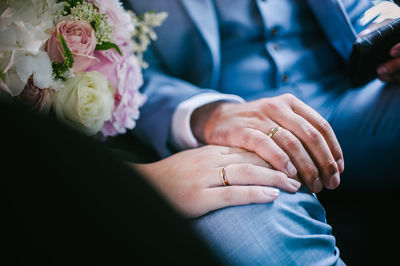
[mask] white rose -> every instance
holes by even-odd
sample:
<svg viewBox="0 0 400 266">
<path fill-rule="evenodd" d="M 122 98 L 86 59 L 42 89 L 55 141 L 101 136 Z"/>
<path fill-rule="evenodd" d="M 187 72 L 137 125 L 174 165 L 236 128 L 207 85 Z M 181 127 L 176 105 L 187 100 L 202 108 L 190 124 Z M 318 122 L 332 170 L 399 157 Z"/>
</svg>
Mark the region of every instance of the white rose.
<svg viewBox="0 0 400 266">
<path fill-rule="evenodd" d="M 64 85 L 65 87 L 54 94 L 53 105 L 57 118 L 66 123 L 74 128 L 79 130 L 87 135 L 93 135 L 100 131 L 103 126 L 105 121 L 108 121 L 111 117 L 114 104 L 114 90 L 106 78 L 98 72 L 94 71 L 92 72 L 80 72 L 74 77 L 67 80 Z"/>
</svg>

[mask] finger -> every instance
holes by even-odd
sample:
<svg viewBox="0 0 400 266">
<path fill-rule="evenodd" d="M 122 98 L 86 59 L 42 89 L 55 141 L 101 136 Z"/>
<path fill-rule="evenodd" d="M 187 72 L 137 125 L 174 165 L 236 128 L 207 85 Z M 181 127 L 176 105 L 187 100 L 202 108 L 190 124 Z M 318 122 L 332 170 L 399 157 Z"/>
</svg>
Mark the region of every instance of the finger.
<svg viewBox="0 0 400 266">
<path fill-rule="evenodd" d="M 290 177 L 294 177 L 297 173 L 297 171 L 287 154 L 273 141 L 264 133 L 258 130 L 249 128 L 245 128 L 238 132 L 237 139 L 232 140 L 232 144 L 236 142 L 238 146 L 242 147 L 248 150 L 256 153 L 262 158 L 272 165 L 275 169 L 283 172 Z"/>
<path fill-rule="evenodd" d="M 378 75 L 382 75 L 395 74 L 400 72 L 400 58 L 395 58 L 386 62 L 378 67 L 377 70 Z"/>
<path fill-rule="evenodd" d="M 392 79 L 390 75 L 379 75 L 378 77 L 381 81 L 389 83 L 392 82 Z"/>
<path fill-rule="evenodd" d="M 329 147 L 325 139 L 319 131 L 315 128 L 306 120 L 300 116 L 295 115 L 288 119 L 288 120 L 293 122 L 292 132 L 294 133 L 296 137 L 300 139 L 312 158 L 319 171 L 319 177 L 322 178 L 322 181 L 327 188 L 332 189 L 336 188 L 340 182 L 340 175 L 339 171 L 338 164 L 333 156 Z"/>
<path fill-rule="evenodd" d="M 291 101 L 291 106 L 294 113 L 308 121 L 323 137 L 327 144 L 333 157 L 336 162 L 339 171 L 341 174 L 344 170 L 344 159 L 342 150 L 338 140 L 332 128 L 328 122 L 315 110 L 301 101 L 296 98 Z M 308 132 L 308 135 L 314 136 L 312 132 Z"/>
<path fill-rule="evenodd" d="M 230 185 L 234 186 L 237 185 L 250 185 L 269 186 L 273 186 L 285 190 L 289 192 L 296 192 L 300 188 L 301 184 L 297 181 L 289 177 L 280 171 L 275 170 L 251 164 L 245 163 L 241 164 L 231 164 L 225 167 L 225 175 Z M 222 181 L 219 183 L 222 184 Z"/>
<path fill-rule="evenodd" d="M 400 74 L 387 74 L 389 75 L 385 75 L 379 76 L 379 78 L 380 80 L 388 83 L 400 83 Z"/>
<path fill-rule="evenodd" d="M 393 57 L 399 57 L 400 55 L 400 43 L 399 43 L 395 45 L 391 48 L 390 53 L 390 55 Z"/>
<path fill-rule="evenodd" d="M 289 131 L 283 128 L 282 128 L 271 137 L 289 156 L 294 163 L 299 173 L 301 179 L 310 190 L 311 191 L 316 193 L 322 191 L 323 185 L 321 179 L 319 178 L 320 174 L 318 168 L 309 154 L 309 153 L 304 147 L 300 140 Z"/>
<path fill-rule="evenodd" d="M 272 168 L 272 166 L 257 154 L 253 152 L 245 151 L 247 152 L 239 153 L 234 153 L 225 155 L 223 161 L 224 166 L 231 164 L 250 163 L 259 166 L 268 168 Z"/>
<path fill-rule="evenodd" d="M 202 198 L 208 211 L 210 211 L 230 206 L 243 205 L 254 203 L 268 203 L 273 201 L 277 198 L 279 194 L 279 190 L 275 188 L 268 187 L 252 186 L 230 186 L 228 187 L 217 187 L 208 189 L 203 191 L 204 196 Z"/>
</svg>

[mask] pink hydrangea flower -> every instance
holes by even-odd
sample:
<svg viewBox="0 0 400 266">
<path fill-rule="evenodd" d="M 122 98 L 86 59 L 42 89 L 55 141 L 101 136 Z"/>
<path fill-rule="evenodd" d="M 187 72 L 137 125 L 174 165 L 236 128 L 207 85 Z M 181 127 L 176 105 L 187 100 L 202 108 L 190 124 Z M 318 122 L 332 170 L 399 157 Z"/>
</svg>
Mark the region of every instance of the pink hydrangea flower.
<svg viewBox="0 0 400 266">
<path fill-rule="evenodd" d="M 114 107 L 112 118 L 105 123 L 101 131 L 104 136 L 114 136 L 120 133 L 126 133 L 126 129 L 133 129 L 136 124 L 135 120 L 139 119 L 139 109 L 146 100 L 145 96 L 140 93 L 139 90 L 143 83 L 143 79 L 140 65 L 136 57 L 133 53 L 127 53 L 123 56 L 121 56 L 113 49 L 103 51 L 96 51 L 95 55 L 100 61 L 99 63 L 91 67 L 89 71 L 95 70 L 103 74 L 109 81 L 115 90 Z"/>
</svg>

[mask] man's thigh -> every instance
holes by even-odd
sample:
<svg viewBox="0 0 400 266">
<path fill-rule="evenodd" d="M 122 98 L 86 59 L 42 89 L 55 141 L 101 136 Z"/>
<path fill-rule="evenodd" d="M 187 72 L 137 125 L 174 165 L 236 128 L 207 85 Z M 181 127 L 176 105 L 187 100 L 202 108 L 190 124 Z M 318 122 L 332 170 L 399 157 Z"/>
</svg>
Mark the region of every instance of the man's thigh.
<svg viewBox="0 0 400 266">
<path fill-rule="evenodd" d="M 231 207 L 215 211 L 193 221 L 194 227 L 222 260 L 228 264 L 241 265 L 328 265 L 343 264 L 339 257 L 339 252 L 335 245 L 335 239 L 331 232 L 331 228 L 326 222 L 325 211 L 315 196 L 303 188 L 294 194 L 281 191 L 279 197 L 271 204 L 256 204 Z"/>
<path fill-rule="evenodd" d="M 342 185 L 349 188 L 356 187 L 359 189 L 381 188 L 386 189 L 400 189 L 399 171 L 400 131 L 400 85 L 383 85 L 380 81 L 375 81 L 363 88 L 345 91 L 342 96 L 338 104 L 330 107 L 328 120 L 331 124 L 342 147 L 344 153 L 345 163 L 345 171 L 342 177 Z"/>
</svg>

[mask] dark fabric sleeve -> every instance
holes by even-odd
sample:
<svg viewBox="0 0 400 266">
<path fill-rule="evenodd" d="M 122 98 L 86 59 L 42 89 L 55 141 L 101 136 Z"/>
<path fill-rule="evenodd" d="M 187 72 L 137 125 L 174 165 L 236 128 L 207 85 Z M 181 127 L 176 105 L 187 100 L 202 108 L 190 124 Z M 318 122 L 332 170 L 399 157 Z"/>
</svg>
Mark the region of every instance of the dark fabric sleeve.
<svg viewBox="0 0 400 266">
<path fill-rule="evenodd" d="M 78 263 L 86 265 L 183 265 L 192 264 L 213 265 L 218 263 L 206 247 L 191 229 L 187 220 L 179 216 L 152 188 L 143 178 L 117 159 L 101 144 L 66 128 L 50 119 L 37 116 L 0 100 L 0 111 L 1 127 L 0 134 L 2 159 L 0 170 L 1 217 L 2 222 L 1 231 L 2 251 L 1 264 L 6 265 L 74 265 Z"/>
</svg>

